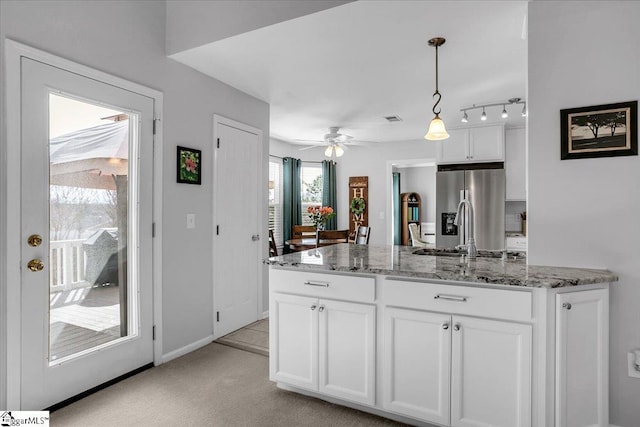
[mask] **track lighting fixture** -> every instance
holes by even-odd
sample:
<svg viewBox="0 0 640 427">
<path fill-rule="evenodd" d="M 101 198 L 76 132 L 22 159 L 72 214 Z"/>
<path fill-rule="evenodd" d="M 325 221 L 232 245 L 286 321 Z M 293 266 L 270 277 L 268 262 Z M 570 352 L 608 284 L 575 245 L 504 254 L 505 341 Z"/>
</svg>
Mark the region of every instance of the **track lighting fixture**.
<svg viewBox="0 0 640 427">
<path fill-rule="evenodd" d="M 440 109 L 435 110 L 441 99 L 441 95 L 438 89 L 438 47 L 444 44 L 446 40 L 440 37 L 429 39 L 428 44 L 436 48 L 435 63 L 435 91 L 433 95 L 434 99 L 437 95 L 437 100 L 433 106 L 432 110 L 435 115 L 434 119 L 430 123 L 428 131 L 424 138 L 428 140 L 443 140 L 449 138 L 449 135 L 446 130 L 444 122 L 439 118 Z"/>
<path fill-rule="evenodd" d="M 460 109 L 463 114 L 461 121 L 464 123 L 468 123 L 468 116 L 467 111 L 472 110 L 478 109 L 482 109 L 482 113 L 480 118 L 482 121 L 486 121 L 488 117 L 486 113 L 486 108 L 491 107 L 498 106 L 502 106 L 503 108 L 500 116 L 504 119 L 508 118 L 508 112 L 506 109 L 506 105 L 523 104 L 522 117 L 526 117 L 527 115 L 526 102 L 520 98 L 510 98 L 505 102 L 493 103 L 476 105 L 474 104 L 470 107 Z"/>
</svg>

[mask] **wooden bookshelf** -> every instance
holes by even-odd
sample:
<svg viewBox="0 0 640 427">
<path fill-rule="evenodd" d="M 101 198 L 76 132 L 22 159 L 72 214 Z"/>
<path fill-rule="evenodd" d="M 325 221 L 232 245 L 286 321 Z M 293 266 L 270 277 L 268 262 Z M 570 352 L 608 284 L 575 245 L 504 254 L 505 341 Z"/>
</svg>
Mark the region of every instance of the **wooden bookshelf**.
<svg viewBox="0 0 640 427">
<path fill-rule="evenodd" d="M 416 223 L 420 227 L 421 202 L 421 198 L 418 193 L 410 192 L 401 194 L 401 238 L 401 244 L 406 246 L 411 244 L 410 241 L 410 235 L 408 225 L 411 223 Z"/>
</svg>

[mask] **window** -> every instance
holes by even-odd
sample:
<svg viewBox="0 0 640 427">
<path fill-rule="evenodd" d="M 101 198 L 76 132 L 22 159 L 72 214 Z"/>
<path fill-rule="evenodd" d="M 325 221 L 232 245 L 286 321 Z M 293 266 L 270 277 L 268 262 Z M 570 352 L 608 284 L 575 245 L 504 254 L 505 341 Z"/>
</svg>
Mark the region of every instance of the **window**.
<svg viewBox="0 0 640 427">
<path fill-rule="evenodd" d="M 282 162 L 278 159 L 270 159 L 269 164 L 269 187 L 268 222 L 268 228 L 274 231 L 274 237 L 278 247 L 282 247 L 283 243 L 282 224 L 282 207 L 281 203 L 282 197 Z"/>
<path fill-rule="evenodd" d="M 301 167 L 301 191 L 302 213 L 302 225 L 313 225 L 307 213 L 307 208 L 310 206 L 318 206 L 322 205 L 322 197 L 323 179 L 322 168 L 319 164 L 303 163 Z"/>
</svg>

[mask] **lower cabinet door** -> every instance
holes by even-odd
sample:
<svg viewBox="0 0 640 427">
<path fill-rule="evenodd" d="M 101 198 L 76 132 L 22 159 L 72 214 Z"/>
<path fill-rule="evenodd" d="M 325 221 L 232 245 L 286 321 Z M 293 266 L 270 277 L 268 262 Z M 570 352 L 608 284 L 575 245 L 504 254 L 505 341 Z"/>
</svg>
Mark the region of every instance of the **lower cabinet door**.
<svg viewBox="0 0 640 427">
<path fill-rule="evenodd" d="M 318 391 L 318 333 L 318 300 L 314 298 L 275 293 L 274 292 L 270 309 L 270 365 L 271 379 L 276 381 L 311 390 Z"/>
<path fill-rule="evenodd" d="M 450 417 L 450 387 L 451 316 L 437 313 L 389 307 L 385 307 L 384 315 L 383 405 L 384 409 L 423 420 L 449 425 Z"/>
<path fill-rule="evenodd" d="M 556 426 L 561 427 L 592 426 L 609 426 L 608 404 L 608 330 L 609 306 L 607 289 L 593 290 L 560 294 L 556 296 Z"/>
<path fill-rule="evenodd" d="M 329 300 L 320 300 L 318 309 L 319 325 L 319 392 L 328 395 L 359 403 L 370 405 L 375 405 L 375 307 L 371 305 Z"/>
<path fill-rule="evenodd" d="M 474 426 L 527 427 L 531 425 L 531 351 L 532 327 L 528 325 L 458 316 L 453 316 L 452 323 L 451 417 L 451 425 L 458 427 Z"/>
</svg>

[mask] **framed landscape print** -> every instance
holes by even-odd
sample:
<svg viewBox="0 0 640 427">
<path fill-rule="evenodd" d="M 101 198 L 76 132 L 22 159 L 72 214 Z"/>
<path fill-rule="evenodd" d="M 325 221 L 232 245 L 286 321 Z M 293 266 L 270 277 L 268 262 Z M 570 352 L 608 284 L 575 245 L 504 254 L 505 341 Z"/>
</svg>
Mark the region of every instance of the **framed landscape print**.
<svg viewBox="0 0 640 427">
<path fill-rule="evenodd" d="M 189 184 L 201 185 L 201 150 L 200 150 L 177 146 L 177 182 Z"/>
<path fill-rule="evenodd" d="M 638 155 L 637 132 L 637 101 L 561 110 L 561 160 L 572 159 Z"/>
</svg>

